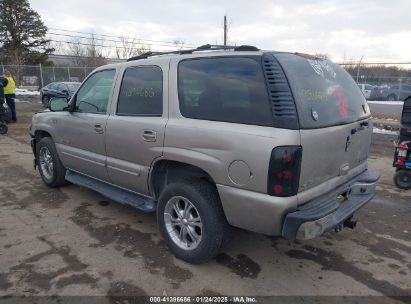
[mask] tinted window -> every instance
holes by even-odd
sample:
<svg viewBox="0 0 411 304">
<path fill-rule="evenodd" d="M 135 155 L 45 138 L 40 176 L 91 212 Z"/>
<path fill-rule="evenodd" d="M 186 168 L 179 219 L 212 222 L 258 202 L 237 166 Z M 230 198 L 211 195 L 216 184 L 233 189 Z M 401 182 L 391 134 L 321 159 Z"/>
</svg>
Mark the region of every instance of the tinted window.
<svg viewBox="0 0 411 304">
<path fill-rule="evenodd" d="M 163 100 L 162 95 L 162 70 L 158 67 L 133 67 L 126 70 L 124 74 L 119 96 L 117 110 L 117 114 L 122 115 L 162 115 L 162 104 Z"/>
<path fill-rule="evenodd" d="M 180 109 L 182 115 L 189 118 L 238 123 L 261 125 L 272 125 L 272 114 L 269 103 L 264 79 L 259 61 L 249 58 L 229 58 L 213 58 L 188 60 L 182 61 L 179 65 L 179 73 L 178 78 Z"/>
<path fill-rule="evenodd" d="M 297 107 L 301 128 L 317 128 L 350 123 L 370 116 L 370 111 L 363 94 L 349 74 L 341 67 L 327 60 L 315 59 L 308 59 L 302 56 L 286 53 L 274 54 L 284 69 L 292 90 Z"/>
<path fill-rule="evenodd" d="M 107 70 L 98 72 L 89 77 L 79 90 L 76 96 L 76 110 L 80 112 L 93 113 L 105 113 L 107 109 L 108 102 L 115 74 L 115 70 Z"/>
</svg>

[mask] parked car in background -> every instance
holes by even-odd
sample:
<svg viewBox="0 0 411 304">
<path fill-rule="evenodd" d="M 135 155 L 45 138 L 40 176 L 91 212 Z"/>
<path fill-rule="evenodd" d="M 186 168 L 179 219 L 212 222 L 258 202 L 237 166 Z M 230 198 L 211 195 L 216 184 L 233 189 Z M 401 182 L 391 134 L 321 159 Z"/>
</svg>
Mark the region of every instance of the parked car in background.
<svg viewBox="0 0 411 304">
<path fill-rule="evenodd" d="M 389 87 L 388 85 L 382 85 L 378 86 L 373 86 L 375 87 L 371 90 L 369 100 L 386 100 L 387 98 L 387 94 L 386 92 L 388 91 Z"/>
<path fill-rule="evenodd" d="M 398 100 L 402 101 L 406 99 L 407 97 L 411 96 L 411 85 L 404 84 L 402 85 L 395 85 L 391 86 L 388 90 L 385 91 L 386 100 L 393 101 L 398 101 Z"/>
<path fill-rule="evenodd" d="M 361 90 L 363 94 L 367 100 L 370 99 L 371 93 L 371 92 L 374 88 L 375 87 L 374 85 L 366 84 L 358 84 L 358 85 Z"/>
<path fill-rule="evenodd" d="M 43 105 L 47 107 L 51 98 L 56 97 L 64 97 L 68 99 L 70 99 L 72 95 L 76 92 L 79 87 L 81 83 L 77 82 L 54 82 L 47 85 L 40 90 L 41 98 Z"/>
</svg>

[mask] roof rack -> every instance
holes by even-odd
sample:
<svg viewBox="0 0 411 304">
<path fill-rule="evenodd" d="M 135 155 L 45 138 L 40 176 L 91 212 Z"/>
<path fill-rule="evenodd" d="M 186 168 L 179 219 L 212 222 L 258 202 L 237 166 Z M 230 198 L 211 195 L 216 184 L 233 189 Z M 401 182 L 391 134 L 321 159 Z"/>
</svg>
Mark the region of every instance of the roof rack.
<svg viewBox="0 0 411 304">
<path fill-rule="evenodd" d="M 154 56 L 173 54 L 190 54 L 194 52 L 204 51 L 217 50 L 223 50 L 246 51 L 259 51 L 258 47 L 247 45 L 235 46 L 213 45 L 209 44 L 205 44 L 196 48 L 183 50 L 163 52 L 147 52 L 134 57 L 128 58 L 127 62 L 136 60 L 145 59 L 149 57 Z"/>
</svg>

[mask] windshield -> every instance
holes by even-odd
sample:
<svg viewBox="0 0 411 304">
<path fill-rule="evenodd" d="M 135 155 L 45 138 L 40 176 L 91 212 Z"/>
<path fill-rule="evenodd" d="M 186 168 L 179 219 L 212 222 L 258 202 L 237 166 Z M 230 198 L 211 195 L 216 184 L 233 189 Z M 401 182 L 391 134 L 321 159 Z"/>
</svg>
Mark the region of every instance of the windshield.
<svg viewBox="0 0 411 304">
<path fill-rule="evenodd" d="M 366 118 L 370 116 L 370 111 L 363 94 L 353 79 L 344 69 L 328 60 L 316 59 L 307 58 L 301 55 L 286 53 L 274 54 L 283 68 L 290 84 L 295 99 L 300 122 L 301 129 L 329 127 L 335 125 L 346 124 Z"/>
</svg>

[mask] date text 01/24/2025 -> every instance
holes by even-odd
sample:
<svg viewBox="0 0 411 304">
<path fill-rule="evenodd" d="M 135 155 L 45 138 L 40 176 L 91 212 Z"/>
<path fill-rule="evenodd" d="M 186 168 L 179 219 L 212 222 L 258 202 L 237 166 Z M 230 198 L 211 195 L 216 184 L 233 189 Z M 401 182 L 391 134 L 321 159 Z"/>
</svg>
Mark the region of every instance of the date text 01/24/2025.
<svg viewBox="0 0 411 304">
<path fill-rule="evenodd" d="M 187 296 L 161 296 L 157 297 L 150 297 L 149 300 L 150 303 L 259 303 L 255 297 L 241 296 L 230 296 L 232 297 L 224 296 L 197 296 L 193 297 Z"/>
</svg>

